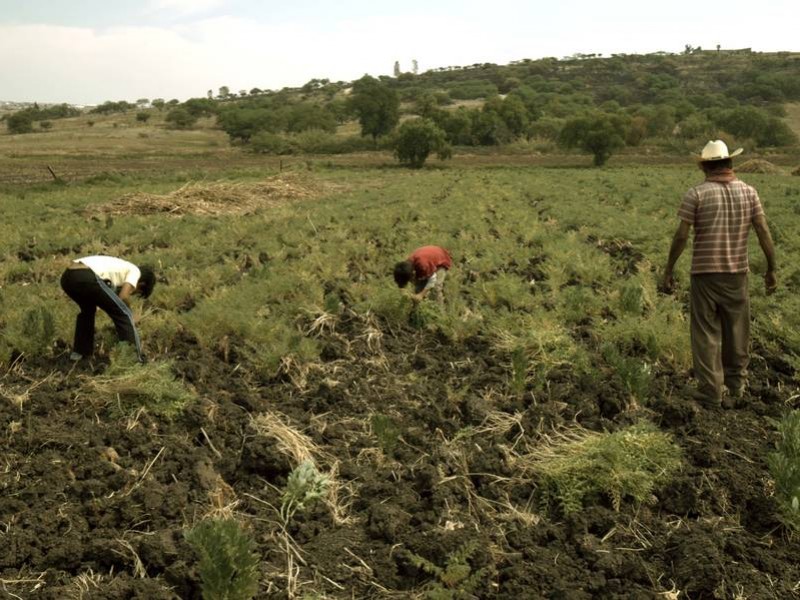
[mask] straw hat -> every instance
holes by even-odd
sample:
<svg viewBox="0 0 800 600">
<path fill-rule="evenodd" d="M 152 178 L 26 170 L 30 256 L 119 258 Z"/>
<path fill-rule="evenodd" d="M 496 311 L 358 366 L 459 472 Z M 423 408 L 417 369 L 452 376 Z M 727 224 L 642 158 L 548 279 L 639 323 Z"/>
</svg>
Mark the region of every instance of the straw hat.
<svg viewBox="0 0 800 600">
<path fill-rule="evenodd" d="M 716 140 L 714 141 L 710 141 L 706 144 L 698 158 L 702 162 L 722 160 L 737 156 L 743 152 L 742 147 L 729 154 L 727 145 L 721 140 Z"/>
</svg>

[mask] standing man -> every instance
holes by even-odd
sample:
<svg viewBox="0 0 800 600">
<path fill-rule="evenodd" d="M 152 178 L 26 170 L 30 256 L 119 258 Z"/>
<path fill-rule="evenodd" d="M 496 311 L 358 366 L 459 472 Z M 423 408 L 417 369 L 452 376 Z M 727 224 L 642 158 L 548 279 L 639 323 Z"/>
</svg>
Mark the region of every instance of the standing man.
<svg viewBox="0 0 800 600">
<path fill-rule="evenodd" d="M 415 289 L 412 299 L 416 302 L 420 301 L 430 292 L 434 290 L 440 303 L 443 302 L 443 285 L 447 271 L 452 267 L 452 260 L 448 252 L 439 246 L 430 245 L 418 248 L 407 259 L 396 264 L 394 271 L 394 280 L 400 288 L 404 288 L 410 281 L 414 283 Z"/>
<path fill-rule="evenodd" d="M 61 276 L 61 286 L 68 296 L 79 305 L 81 312 L 77 315 L 73 348 L 70 359 L 76 361 L 93 354 L 96 310 L 98 307 L 108 314 L 114 323 L 119 340 L 130 343 L 136 350 L 139 360 L 143 362 L 140 341 L 130 306 L 130 298 L 136 293 L 149 298 L 155 284 L 155 277 L 153 269 L 147 266 L 139 267 L 122 259 L 109 256 L 87 256 L 73 261 Z"/>
<path fill-rule="evenodd" d="M 750 310 L 747 273 L 749 269 L 747 243 L 750 226 L 754 228 L 767 263 L 767 270 L 764 277 L 766 293 L 771 295 L 777 287 L 775 252 L 767 221 L 756 190 L 735 177 L 731 158 L 741 153 L 739 149 L 730 154 L 724 141 L 708 141 L 702 152 L 699 164 L 705 175 L 705 181 L 687 191 L 678 213 L 680 222 L 672 242 L 662 282 L 663 291 L 670 292 L 674 289 L 673 268 L 686 246 L 690 229 L 694 228 L 690 294 L 691 338 L 694 372 L 699 384 L 692 396 L 706 405 L 717 406 L 721 404 L 724 384 L 733 398 L 741 398 L 745 391 L 749 351 Z"/>
</svg>

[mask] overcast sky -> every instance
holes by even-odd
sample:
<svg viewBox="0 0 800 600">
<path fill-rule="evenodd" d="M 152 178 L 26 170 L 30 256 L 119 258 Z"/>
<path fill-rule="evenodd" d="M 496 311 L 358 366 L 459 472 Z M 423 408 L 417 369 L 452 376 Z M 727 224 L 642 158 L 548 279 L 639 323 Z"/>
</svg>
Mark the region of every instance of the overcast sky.
<svg viewBox="0 0 800 600">
<path fill-rule="evenodd" d="M 203 95 L 224 85 L 232 90 L 299 86 L 310 79 L 353 80 L 366 73 L 373 75 L 391 74 L 395 59 L 408 71 L 414 58 L 422 71 L 435 67 L 490 62 L 501 64 L 524 58 L 561 57 L 579 53 L 644 53 L 656 51 L 680 52 L 687 43 L 713 49 L 719 43 L 725 48 L 751 47 L 758 51 L 799 51 L 798 0 L 738 0 L 703 2 L 696 0 L 638 1 L 534 0 L 398 0 L 392 3 L 373 0 L 137 0 L 0 0 L 0 100 L 93 104 L 108 100 L 131 100 L 160 97 L 184 99 Z"/>
</svg>

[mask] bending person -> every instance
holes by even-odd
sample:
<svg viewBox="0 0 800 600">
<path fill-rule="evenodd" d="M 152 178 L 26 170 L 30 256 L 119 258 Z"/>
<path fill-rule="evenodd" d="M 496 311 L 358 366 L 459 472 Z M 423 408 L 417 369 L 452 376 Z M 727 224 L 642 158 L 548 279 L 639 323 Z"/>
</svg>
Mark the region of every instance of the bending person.
<svg viewBox="0 0 800 600">
<path fill-rule="evenodd" d="M 394 280 L 400 288 L 404 288 L 411 281 L 414 285 L 414 292 L 411 298 L 416 302 L 420 302 L 430 291 L 436 295 L 439 302 L 443 302 L 443 285 L 447 271 L 452 267 L 452 260 L 448 252 L 439 246 L 430 245 L 418 248 L 407 259 L 396 264 L 394 270 Z"/>
<path fill-rule="evenodd" d="M 65 293 L 81 308 L 76 320 L 73 350 L 69 359 L 76 361 L 92 355 L 94 350 L 95 316 L 98 307 L 110 316 L 115 326 L 118 337 L 121 342 L 128 342 L 135 348 L 140 361 L 143 361 L 140 341 L 130 304 L 130 298 L 134 295 L 138 294 L 146 298 L 151 294 L 156 281 L 153 269 L 147 266 L 138 267 L 130 262 L 115 257 L 98 255 L 75 259 L 64 272 L 61 278 L 61 286 Z"/>
</svg>

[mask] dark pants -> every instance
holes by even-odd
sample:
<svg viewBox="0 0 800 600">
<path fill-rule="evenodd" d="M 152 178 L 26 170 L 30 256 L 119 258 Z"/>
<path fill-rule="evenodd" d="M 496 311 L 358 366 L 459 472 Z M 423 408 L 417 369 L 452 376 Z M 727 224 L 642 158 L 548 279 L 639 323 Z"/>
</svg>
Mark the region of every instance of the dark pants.
<svg viewBox="0 0 800 600">
<path fill-rule="evenodd" d="M 690 302 L 691 322 L 691 340 L 694 370 L 700 391 L 714 398 L 721 398 L 723 383 L 730 391 L 736 391 L 745 385 L 749 356 L 750 309 L 747 274 L 714 273 L 691 276 Z"/>
<path fill-rule="evenodd" d="M 84 356 L 91 356 L 94 348 L 95 316 L 98 307 L 110 316 L 115 326 L 119 340 L 129 343 L 134 346 L 140 359 L 142 358 L 140 343 L 131 311 L 108 284 L 97 277 L 93 270 L 87 269 L 66 269 L 61 278 L 61 287 L 70 298 L 79 305 L 81 312 L 77 315 L 74 339 L 73 350 Z"/>
</svg>

